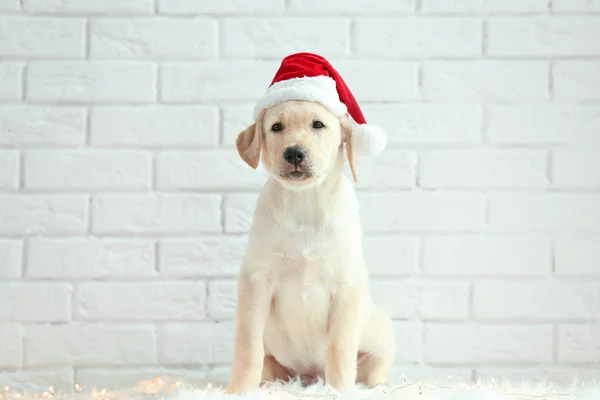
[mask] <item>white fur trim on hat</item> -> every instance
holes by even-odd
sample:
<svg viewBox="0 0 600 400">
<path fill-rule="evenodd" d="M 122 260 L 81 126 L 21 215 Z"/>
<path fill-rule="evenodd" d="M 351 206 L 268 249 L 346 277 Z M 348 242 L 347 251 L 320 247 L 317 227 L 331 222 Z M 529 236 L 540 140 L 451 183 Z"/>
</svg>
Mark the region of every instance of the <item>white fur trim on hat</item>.
<svg viewBox="0 0 600 400">
<path fill-rule="evenodd" d="M 385 148 L 387 144 L 387 138 L 385 133 L 380 127 L 364 124 L 354 126 L 351 140 L 354 151 L 361 155 L 370 156 L 374 156 L 382 152 Z"/>
<path fill-rule="evenodd" d="M 283 102 L 293 100 L 300 100 L 317 102 L 329 109 L 332 113 L 338 117 L 346 113 L 347 109 L 345 105 L 340 101 L 336 86 L 336 82 L 331 78 L 324 76 L 294 78 L 283 81 L 277 82 L 270 86 L 263 97 L 255 105 L 253 114 L 255 121 L 263 108 L 269 108 Z"/>
</svg>

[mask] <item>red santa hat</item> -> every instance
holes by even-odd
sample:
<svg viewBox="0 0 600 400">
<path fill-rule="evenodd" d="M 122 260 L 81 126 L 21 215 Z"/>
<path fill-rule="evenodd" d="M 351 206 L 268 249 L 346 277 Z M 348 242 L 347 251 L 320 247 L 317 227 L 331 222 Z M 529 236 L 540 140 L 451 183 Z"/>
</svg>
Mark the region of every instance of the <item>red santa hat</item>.
<svg viewBox="0 0 600 400">
<path fill-rule="evenodd" d="M 318 102 L 327 108 L 338 117 L 348 113 L 355 124 L 351 139 L 353 148 L 358 154 L 371 156 L 379 154 L 386 147 L 387 139 L 383 130 L 375 126 L 368 125 L 355 98 L 340 75 L 326 59 L 316 54 L 302 52 L 287 56 L 283 59 L 279 69 L 266 92 L 254 107 L 254 120 L 258 118 L 260 111 L 286 101 L 299 100 Z"/>
</svg>

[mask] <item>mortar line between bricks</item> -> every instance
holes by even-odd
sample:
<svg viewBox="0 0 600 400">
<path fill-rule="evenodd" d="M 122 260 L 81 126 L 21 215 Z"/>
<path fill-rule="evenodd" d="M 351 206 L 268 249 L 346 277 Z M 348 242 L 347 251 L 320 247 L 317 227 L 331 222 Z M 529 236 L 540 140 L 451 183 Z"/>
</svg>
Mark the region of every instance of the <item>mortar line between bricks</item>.
<svg viewBox="0 0 600 400">
<path fill-rule="evenodd" d="M 21 150 L 21 151 L 18 152 L 18 181 L 19 179 L 18 186 L 18 193 L 24 193 L 25 187 L 25 152 Z"/>
<path fill-rule="evenodd" d="M 91 119 L 92 107 L 86 107 L 85 110 L 85 133 L 84 131 L 85 136 L 84 147 L 90 147 L 91 141 L 91 128 L 92 124 Z"/>
<path fill-rule="evenodd" d="M 416 3 L 412 10 L 382 11 L 342 11 L 336 12 L 335 16 L 324 16 L 324 11 L 297 11 L 293 9 L 288 9 L 281 11 L 252 11 L 230 12 L 187 12 L 161 11 L 154 13 L 153 11 L 134 14 L 117 11 L 104 14 L 100 13 L 80 12 L 30 11 L 26 13 L 22 11 L 12 11 L 8 10 L 0 12 L 0 16 L 20 16 L 34 18 L 62 18 L 69 19 L 93 17 L 99 19 L 129 19 L 138 20 L 158 18 L 162 17 L 175 20 L 190 20 L 196 18 L 200 15 L 207 18 L 281 19 L 293 18 L 298 19 L 334 19 L 342 17 L 369 19 L 389 18 L 406 19 L 423 19 L 432 17 L 452 19 L 469 17 L 476 18 L 481 16 L 484 12 L 476 11 L 445 12 L 441 11 L 423 11 L 421 6 L 416 11 Z M 545 10 L 531 11 L 496 11 L 484 13 L 490 17 L 507 17 L 527 19 L 533 17 L 542 17 L 550 15 L 554 17 L 596 17 L 600 15 L 600 11 L 596 10 L 576 11 L 557 11 L 553 8 L 551 14 L 547 6 Z"/>
<path fill-rule="evenodd" d="M 24 238 L 21 243 L 22 243 L 21 253 L 20 268 L 20 274 L 19 279 L 23 279 L 27 277 L 27 273 L 28 253 L 27 250 L 29 246 L 29 238 Z"/>
<path fill-rule="evenodd" d="M 86 59 L 81 57 L 65 56 L 57 56 L 50 59 L 46 56 L 25 56 L 7 55 L 1 58 L 5 61 L 55 64 L 77 62 L 83 63 L 87 61 L 91 63 L 104 64 L 112 63 L 116 64 L 137 63 L 161 63 L 169 65 L 192 65 L 236 63 L 275 64 L 281 57 L 258 56 L 254 57 L 231 57 L 214 59 L 206 57 L 200 58 L 189 58 L 181 57 L 177 58 L 167 57 L 131 57 L 127 58 L 107 57 Z M 486 63 L 497 62 L 540 62 L 553 60 L 568 61 L 600 61 L 600 55 L 534 55 L 529 54 L 525 55 L 489 55 L 482 59 L 481 55 L 475 56 L 469 55 L 461 56 L 419 55 L 371 56 L 349 55 L 336 57 L 338 61 L 353 62 L 378 63 L 382 62 L 401 63 L 416 63 L 421 61 L 430 62 L 464 62 L 469 61 Z"/>
<path fill-rule="evenodd" d="M 90 60 L 91 58 L 91 30 L 90 26 L 91 24 L 91 20 L 89 17 L 85 19 L 84 30 L 84 55 L 86 60 Z"/>
<path fill-rule="evenodd" d="M 218 140 L 217 146 L 219 146 L 215 149 L 219 149 L 224 148 L 225 141 L 224 122 L 224 111 L 222 107 L 218 107 L 218 136 L 217 140 Z M 231 148 L 233 149 L 233 145 Z"/>
<path fill-rule="evenodd" d="M 154 241 L 154 246 L 153 244 L 154 250 L 154 257 L 153 262 L 154 260 L 154 269 L 156 273 L 160 274 L 160 255 L 161 251 L 160 240 L 159 238 Z M 162 281 L 162 277 L 160 277 L 161 279 Z"/>
<path fill-rule="evenodd" d="M 488 26 L 489 20 L 488 22 L 488 17 L 484 17 L 482 20 L 482 26 L 481 24 L 482 29 L 481 52 L 481 57 L 485 59 L 487 58 L 488 46 Z"/>
</svg>

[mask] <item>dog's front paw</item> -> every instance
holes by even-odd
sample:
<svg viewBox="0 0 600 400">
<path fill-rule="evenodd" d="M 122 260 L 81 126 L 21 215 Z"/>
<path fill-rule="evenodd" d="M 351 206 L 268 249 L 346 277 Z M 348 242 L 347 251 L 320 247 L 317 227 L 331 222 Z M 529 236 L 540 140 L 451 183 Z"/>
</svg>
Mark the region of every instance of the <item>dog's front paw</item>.
<svg viewBox="0 0 600 400">
<path fill-rule="evenodd" d="M 257 388 L 253 388 L 252 385 L 241 383 L 234 382 L 230 382 L 227 387 L 224 393 L 228 395 L 243 394 Z"/>
</svg>

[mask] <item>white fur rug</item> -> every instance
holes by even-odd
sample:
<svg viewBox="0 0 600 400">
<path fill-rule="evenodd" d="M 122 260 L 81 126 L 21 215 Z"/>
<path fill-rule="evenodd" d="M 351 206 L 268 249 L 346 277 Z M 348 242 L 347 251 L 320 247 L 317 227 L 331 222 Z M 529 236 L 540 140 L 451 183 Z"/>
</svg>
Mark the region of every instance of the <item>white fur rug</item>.
<svg viewBox="0 0 600 400">
<path fill-rule="evenodd" d="M 85 391 L 78 387 L 77 392 L 70 394 L 54 393 L 53 388 L 44 393 L 25 393 L 13 391 L 8 388 L 0 394 L 1 400 L 130 400 L 146 400 L 151 398 L 155 400 L 288 400 L 321 399 L 334 400 L 338 399 L 359 400 L 488 400 L 600 400 L 600 384 L 575 384 L 568 386 L 557 386 L 545 383 L 518 383 L 489 381 L 475 384 L 457 380 L 449 380 L 444 382 L 427 380 L 411 382 L 368 390 L 363 387 L 358 387 L 351 392 L 342 395 L 320 383 L 305 388 L 296 382 L 282 384 L 272 383 L 244 396 L 229 396 L 224 394 L 222 388 L 209 385 L 205 387 L 192 387 L 173 378 L 165 377 L 158 377 L 151 380 L 141 382 L 134 386 L 114 390 L 96 389 Z"/>
</svg>

